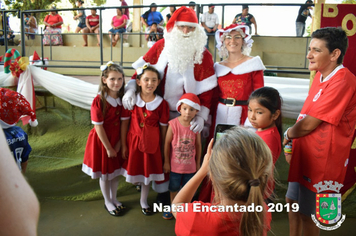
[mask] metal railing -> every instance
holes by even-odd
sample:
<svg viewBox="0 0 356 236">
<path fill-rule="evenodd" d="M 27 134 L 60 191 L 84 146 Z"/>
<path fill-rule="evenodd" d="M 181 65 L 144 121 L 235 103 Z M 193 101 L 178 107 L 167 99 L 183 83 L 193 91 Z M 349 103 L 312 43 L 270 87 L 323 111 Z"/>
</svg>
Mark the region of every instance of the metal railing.
<svg viewBox="0 0 356 236">
<path fill-rule="evenodd" d="M 110 9 L 116 9 L 120 7 L 123 9 L 130 8 L 128 9 L 141 8 L 149 8 L 151 5 L 135 5 L 133 6 L 123 6 L 108 7 L 104 6 L 92 7 L 74 8 L 56 9 L 56 11 L 68 11 L 85 10 L 96 9 L 99 13 L 99 23 L 100 45 L 100 65 L 104 64 L 103 45 L 103 33 L 102 26 L 103 22 L 102 19 L 103 11 Z M 21 41 L 22 55 L 25 56 L 26 49 L 25 48 L 25 34 L 33 34 L 25 32 L 24 15 L 26 13 L 34 13 L 49 12 L 53 10 L 49 9 L 43 9 L 41 10 L 29 10 L 25 11 L 9 10 L 0 10 L 4 14 L 14 12 L 18 12 L 18 15 L 21 21 Z M 305 4 L 294 4 L 282 3 L 278 4 L 260 3 L 214 3 L 215 6 L 222 6 L 221 15 L 224 16 L 226 7 L 233 6 L 241 6 L 244 4 L 251 6 L 300 6 Z M 266 72 L 277 73 L 281 72 L 285 73 L 302 74 L 309 74 L 309 71 L 299 71 L 307 68 L 307 60 L 305 59 L 303 68 L 297 67 L 284 67 L 278 66 L 278 68 L 283 68 L 283 70 L 277 69 L 267 69 Z M 132 69 L 132 66 L 124 66 L 125 63 L 130 63 L 124 61 L 124 56 L 123 35 L 139 35 L 139 38 L 146 33 L 142 32 L 126 32 L 120 34 L 120 64 L 126 69 Z M 69 68 L 96 68 L 99 66 L 73 65 L 46 65 L 46 67 Z M 210 4 L 196 4 L 196 13 L 199 21 L 199 15 L 204 12 L 204 7 L 208 7 Z M 41 55 L 44 59 L 43 35 L 42 28 L 40 32 L 41 40 Z M 177 7 L 181 7 L 181 4 L 163 4 L 156 7 L 169 7 L 173 6 Z M 52 45 L 50 45 L 50 61 L 54 61 L 52 55 Z M 111 43 L 110 57 L 112 61 L 113 55 L 113 48 Z M 213 55 L 214 61 L 217 53 L 216 47 L 214 47 Z M 6 52 L 8 48 L 7 40 L 5 39 L 4 41 Z M 66 35 L 79 35 L 75 33 L 66 33 Z M 69 61 L 61 60 L 56 61 L 69 62 L 73 62 L 73 60 Z M 224 27 L 224 18 L 223 16 L 221 22 Z M 5 36 L 7 32 L 5 27 L 3 31 Z M 99 61 L 88 61 L 88 63 L 94 63 Z M 88 33 L 88 35 L 97 35 L 94 33 Z M 308 45 L 306 45 L 306 52 L 308 49 Z M 215 36 L 214 38 L 214 42 L 216 45 Z M 188 3 L 184 5 L 188 7 Z M 315 4 L 307 4 L 311 6 Z M 7 21 L 7 17 L 3 18 Z"/>
</svg>

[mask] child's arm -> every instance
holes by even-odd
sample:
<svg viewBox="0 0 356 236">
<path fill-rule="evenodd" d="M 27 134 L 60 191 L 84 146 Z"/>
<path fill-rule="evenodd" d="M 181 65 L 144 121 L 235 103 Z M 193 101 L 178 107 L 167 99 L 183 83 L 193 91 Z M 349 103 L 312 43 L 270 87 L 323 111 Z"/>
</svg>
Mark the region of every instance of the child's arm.
<svg viewBox="0 0 356 236">
<path fill-rule="evenodd" d="M 207 174 L 208 170 L 208 167 L 210 159 L 212 152 L 213 139 L 212 139 L 209 144 L 207 152 L 204 158 L 203 164 L 199 170 L 177 194 L 172 203 L 173 204 L 175 205 L 175 210 L 180 205 L 186 203 L 190 203 L 196 191 L 203 180 Z M 177 214 L 176 210 L 171 212 L 176 219 Z"/>
<path fill-rule="evenodd" d="M 161 141 L 162 139 L 161 146 L 162 144 L 161 149 L 161 151 L 163 157 L 164 151 L 165 141 L 167 130 L 167 126 L 160 125 Z"/>
<path fill-rule="evenodd" d="M 171 143 L 173 138 L 173 134 L 171 126 L 168 126 L 168 128 L 165 140 L 164 147 L 164 165 L 163 167 L 164 173 L 169 173 L 170 171 L 170 161 Z"/>
<path fill-rule="evenodd" d="M 201 133 L 197 133 L 196 136 L 195 149 L 196 147 L 196 170 L 197 172 L 200 168 L 201 158 L 202 149 L 201 138 Z"/>
<path fill-rule="evenodd" d="M 127 134 L 129 126 L 129 124 L 130 120 L 128 119 L 126 120 L 121 120 L 121 145 L 122 157 L 123 159 L 127 159 L 128 155 L 127 144 Z"/>
<path fill-rule="evenodd" d="M 99 137 L 99 138 L 101 141 L 107 152 L 107 154 L 109 158 L 116 157 L 117 155 L 116 151 L 115 150 L 111 145 L 109 141 L 105 131 L 103 125 L 94 125 L 95 130 Z"/>
</svg>

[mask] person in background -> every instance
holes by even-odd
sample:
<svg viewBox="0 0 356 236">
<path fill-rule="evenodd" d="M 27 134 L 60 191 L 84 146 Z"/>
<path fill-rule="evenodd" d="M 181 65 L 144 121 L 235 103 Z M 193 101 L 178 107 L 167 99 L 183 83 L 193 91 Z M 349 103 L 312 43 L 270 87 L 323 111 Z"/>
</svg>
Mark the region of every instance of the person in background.
<svg viewBox="0 0 356 236">
<path fill-rule="evenodd" d="M 269 230 L 272 217 L 264 200 L 268 182 L 273 181 L 272 168 L 272 156 L 268 147 L 261 138 L 254 133 L 242 127 L 234 127 L 226 132 L 223 136 L 216 141 L 213 151 L 213 140 L 209 142 L 208 150 L 201 167 L 183 188 L 179 191 L 172 204 L 177 209 L 184 206 L 184 210 L 180 211 L 173 211 L 173 214 L 176 219 L 175 230 L 176 235 L 180 236 L 195 235 L 203 235 L 216 236 L 225 235 L 232 236 L 241 235 L 266 236 Z M 207 203 L 199 201 L 191 202 L 194 195 L 203 180 L 207 175 L 212 181 L 215 194 L 215 198 L 213 203 Z M 231 210 L 227 207 L 242 206 L 260 206 L 260 211 L 244 212 Z M 226 211 L 219 211 L 222 207 Z M 215 211 L 208 209 L 215 209 Z"/>
<path fill-rule="evenodd" d="M 257 30 L 257 24 L 255 19 L 253 15 L 249 13 L 249 6 L 245 4 L 243 5 L 242 6 L 242 13 L 237 14 L 234 19 L 232 23 L 235 24 L 235 23 L 240 24 L 245 24 L 249 26 L 250 34 L 252 34 L 252 31 L 251 24 L 254 24 L 255 30 L 255 35 L 258 35 Z"/>
<path fill-rule="evenodd" d="M 191 1 L 188 3 L 188 7 L 193 10 L 195 11 L 196 5 L 197 4 L 193 1 Z"/>
<path fill-rule="evenodd" d="M 99 23 L 100 19 L 99 15 L 96 14 L 96 9 L 91 9 L 91 15 L 87 16 L 86 19 L 86 28 L 83 29 L 84 35 L 83 33 L 83 37 L 85 44 L 82 46 L 87 46 L 88 44 L 87 39 L 88 35 L 86 34 L 91 33 L 95 33 L 98 41 L 97 46 L 100 46 L 100 41 L 99 28 L 100 24 Z"/>
<path fill-rule="evenodd" d="M 61 33 L 61 29 L 63 22 L 63 20 L 61 16 L 57 13 L 56 8 L 55 6 L 52 6 L 50 13 L 45 17 L 44 22 L 44 23 L 46 27 L 44 31 L 44 33 L 43 44 L 46 46 L 51 44 L 53 46 L 61 46 L 63 45 L 63 41 Z"/>
<path fill-rule="evenodd" d="M 206 48 L 210 48 L 208 47 L 209 43 L 209 35 L 214 35 L 214 34 L 218 28 L 219 23 L 219 19 L 218 16 L 214 11 L 215 6 L 212 3 L 211 5 L 210 3 L 208 12 L 205 12 L 202 16 L 201 22 L 208 37 L 207 36 L 207 41 Z"/>
<path fill-rule="evenodd" d="M 298 15 L 296 21 L 296 36 L 299 37 L 303 37 L 305 30 L 305 23 L 307 19 L 307 17 L 311 17 L 310 10 L 313 7 L 308 4 L 313 4 L 313 2 L 312 0 L 308 0 L 304 3 L 306 4 L 301 5 L 300 10 L 299 8 Z"/>
<path fill-rule="evenodd" d="M 78 20 L 79 18 L 79 22 L 76 28 L 75 33 L 77 33 L 79 32 L 86 27 L 86 17 L 84 9 L 80 10 L 78 10 L 78 14 L 72 18 L 75 20 Z M 77 1 L 77 5 L 79 8 L 83 8 L 83 5 L 84 1 L 80 0 Z"/>
<path fill-rule="evenodd" d="M 162 24 L 165 22 L 161 13 L 157 11 L 157 7 L 156 3 L 151 3 L 150 8 L 151 9 L 147 11 L 142 15 L 141 16 L 141 20 L 142 24 L 146 27 L 146 33 L 145 37 L 148 42 L 149 34 L 150 33 L 152 24 L 155 23 L 157 24 L 157 31 L 162 34 L 163 34 L 163 29 Z"/>
<path fill-rule="evenodd" d="M 109 31 L 109 35 L 111 39 L 113 48 L 115 45 L 116 47 L 117 42 L 120 38 L 120 33 L 124 33 L 126 30 L 127 16 L 122 14 L 122 8 L 120 7 L 118 8 L 117 9 L 117 15 L 112 18 L 111 24 L 112 28 Z"/>
<path fill-rule="evenodd" d="M 3 16 L 1 11 L 0 14 L 0 26 L 2 31 L 0 31 L 0 35 L 3 40 L 4 36 L 3 38 L 4 32 L 5 26 L 7 31 L 7 40 L 12 39 L 16 36 L 13 33 L 12 29 L 10 28 L 9 21 L 9 17 L 6 16 L 6 14 L 4 15 Z M 5 16 L 6 18 L 6 26 L 5 25 Z"/>
<path fill-rule="evenodd" d="M 176 7 L 174 6 L 170 6 L 170 13 L 166 15 L 166 22 L 168 22 L 171 17 L 176 10 Z"/>
<path fill-rule="evenodd" d="M 123 14 L 127 16 L 127 19 L 130 19 L 129 12 L 129 8 L 122 8 L 123 10 Z M 128 5 L 125 0 L 120 0 L 121 2 L 121 6 L 128 6 Z"/>
<path fill-rule="evenodd" d="M 38 199 L 26 180 L 17 167 L 10 152 L 4 135 L 2 131 L 0 131 L 0 175 L 0 190 L 1 196 L 0 219 L 0 235 L 37 235 L 37 228 L 40 212 Z"/>
<path fill-rule="evenodd" d="M 316 30 L 312 33 L 307 56 L 310 71 L 317 71 L 302 109 L 295 124 L 284 132 L 284 145 L 292 141 L 292 152 L 290 156 L 286 155 L 287 160 L 290 164 L 288 179 L 289 183 L 285 201 L 290 204 L 297 202 L 299 206 L 299 213 L 289 212 L 290 235 L 320 235 L 320 230 L 313 221 L 311 214 L 316 214 L 316 206 L 315 206 L 317 190 L 314 186 L 325 181 L 343 183 L 348 165 L 348 160 L 356 123 L 356 77 L 346 68 L 342 64 L 348 45 L 348 38 L 345 31 L 341 28 L 328 27 Z"/>
<path fill-rule="evenodd" d="M 28 39 L 29 38 L 34 39 L 35 37 L 34 33 L 35 34 L 37 34 L 38 30 L 36 18 L 29 13 L 25 13 L 25 32 L 29 33 L 31 34 L 26 34 Z"/>
</svg>

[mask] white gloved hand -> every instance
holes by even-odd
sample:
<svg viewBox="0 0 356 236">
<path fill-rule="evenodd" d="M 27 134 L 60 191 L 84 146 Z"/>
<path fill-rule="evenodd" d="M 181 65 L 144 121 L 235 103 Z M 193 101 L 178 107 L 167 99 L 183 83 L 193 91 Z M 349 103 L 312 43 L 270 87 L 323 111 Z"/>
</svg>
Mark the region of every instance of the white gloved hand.
<svg viewBox="0 0 356 236">
<path fill-rule="evenodd" d="M 195 133 L 199 133 L 203 130 L 204 126 L 204 119 L 198 115 L 197 114 L 190 123 L 191 125 L 190 130 L 191 130 Z"/>
<path fill-rule="evenodd" d="M 136 95 L 134 90 L 130 89 L 126 91 L 123 97 L 122 101 L 124 108 L 129 110 L 133 110 L 133 108 L 136 103 Z"/>
</svg>

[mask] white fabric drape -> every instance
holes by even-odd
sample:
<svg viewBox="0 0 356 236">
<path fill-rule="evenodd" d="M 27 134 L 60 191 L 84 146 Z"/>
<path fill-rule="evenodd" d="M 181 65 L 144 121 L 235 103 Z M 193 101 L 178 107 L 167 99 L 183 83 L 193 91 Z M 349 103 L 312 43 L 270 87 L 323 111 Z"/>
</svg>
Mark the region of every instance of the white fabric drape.
<svg viewBox="0 0 356 236">
<path fill-rule="evenodd" d="M 56 96 L 68 102 L 73 105 L 89 110 L 94 99 L 98 92 L 98 86 L 75 78 L 47 71 L 37 67 L 29 65 L 25 74 L 28 76 L 32 76 L 33 80 L 40 85 Z M 297 78 L 281 77 L 265 76 L 265 86 L 275 87 L 281 95 L 283 100 L 282 109 L 282 113 L 283 117 L 296 119 L 301 109 L 308 94 L 309 86 L 309 80 Z M 5 74 L 0 68 L 0 87 L 16 85 L 17 81 L 15 81 L 11 74 Z"/>
</svg>

